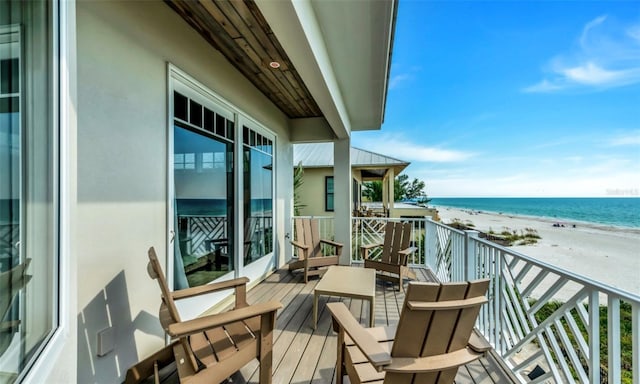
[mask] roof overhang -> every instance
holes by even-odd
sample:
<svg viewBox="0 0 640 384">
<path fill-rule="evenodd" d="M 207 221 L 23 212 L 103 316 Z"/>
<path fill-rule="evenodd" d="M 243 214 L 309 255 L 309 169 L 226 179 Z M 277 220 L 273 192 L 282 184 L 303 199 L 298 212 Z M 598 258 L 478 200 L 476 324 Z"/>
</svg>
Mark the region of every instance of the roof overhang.
<svg viewBox="0 0 640 384">
<path fill-rule="evenodd" d="M 337 138 L 342 139 L 350 136 L 351 131 L 380 129 L 384 115 L 397 6 L 397 0 L 369 1 L 334 1 L 312 0 L 286 1 L 256 0 L 257 5 L 318 105 Z"/>
<path fill-rule="evenodd" d="M 230 1 L 204 0 L 164 0 L 171 7 L 282 111 L 290 118 L 291 141 L 329 141 L 350 137 L 351 131 L 380 129 L 384 115 L 397 7 L 397 0 L 350 0 L 340 1 L 318 0 L 241 0 Z"/>
</svg>

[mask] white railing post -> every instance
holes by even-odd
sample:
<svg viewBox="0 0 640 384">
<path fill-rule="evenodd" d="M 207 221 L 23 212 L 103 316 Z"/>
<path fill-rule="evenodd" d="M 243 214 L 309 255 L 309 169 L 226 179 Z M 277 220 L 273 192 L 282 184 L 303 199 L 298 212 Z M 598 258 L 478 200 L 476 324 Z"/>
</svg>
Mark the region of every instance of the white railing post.
<svg viewBox="0 0 640 384">
<path fill-rule="evenodd" d="M 632 374 L 633 380 L 633 384 L 640 384 L 640 303 L 635 301 L 632 305 L 632 361 L 631 363 L 633 371 Z"/>
<path fill-rule="evenodd" d="M 621 383 L 621 374 L 620 370 L 621 364 L 620 313 L 620 299 L 610 296 L 608 298 L 607 318 L 608 320 L 607 328 L 608 338 L 608 383 Z"/>
<path fill-rule="evenodd" d="M 479 238 L 479 232 L 475 230 L 465 230 L 465 236 L 464 265 L 464 279 L 468 281 L 471 280 L 475 280 L 477 277 L 477 242 L 473 240 Z"/>
<path fill-rule="evenodd" d="M 493 312 L 494 317 L 492 322 L 494 333 L 494 348 L 501 354 L 503 354 L 505 350 L 502 335 L 502 307 L 501 303 L 504 301 L 502 297 L 502 282 L 501 273 L 503 256 L 502 258 L 502 252 L 497 252 L 493 260 L 490 261 L 492 265 L 491 267 L 492 271 L 491 273 L 493 289 L 492 294 Z"/>
<path fill-rule="evenodd" d="M 424 241 L 425 262 L 426 266 L 431 269 L 435 273 L 437 273 L 437 265 L 436 261 L 437 249 L 437 226 L 433 220 L 429 217 L 425 217 L 425 243 Z"/>
<path fill-rule="evenodd" d="M 600 384 L 600 336 L 599 332 L 600 328 L 599 319 L 599 291 L 592 289 L 589 295 L 588 321 L 589 353 L 589 382 L 592 384 Z"/>
</svg>

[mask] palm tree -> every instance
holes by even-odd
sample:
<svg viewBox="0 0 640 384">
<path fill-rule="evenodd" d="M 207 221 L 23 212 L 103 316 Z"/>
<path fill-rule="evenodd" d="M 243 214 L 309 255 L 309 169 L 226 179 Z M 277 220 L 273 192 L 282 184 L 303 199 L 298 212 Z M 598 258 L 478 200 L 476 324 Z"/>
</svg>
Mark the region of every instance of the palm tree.
<svg viewBox="0 0 640 384">
<path fill-rule="evenodd" d="M 294 215 L 296 216 L 300 215 L 300 209 L 306 206 L 301 203 L 300 198 L 300 192 L 299 190 L 303 183 L 303 179 L 304 171 L 300 161 L 294 171 L 293 183 L 294 193 Z"/>
</svg>

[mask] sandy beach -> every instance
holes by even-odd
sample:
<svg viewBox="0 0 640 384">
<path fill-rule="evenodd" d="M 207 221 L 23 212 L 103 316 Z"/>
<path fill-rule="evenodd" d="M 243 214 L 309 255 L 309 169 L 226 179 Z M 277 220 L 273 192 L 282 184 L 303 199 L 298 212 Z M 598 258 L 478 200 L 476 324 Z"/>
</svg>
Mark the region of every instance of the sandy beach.
<svg viewBox="0 0 640 384">
<path fill-rule="evenodd" d="M 551 219 L 450 208 L 438 207 L 439 215 L 445 224 L 457 219 L 464 223 L 473 223 L 476 229 L 485 232 L 492 230 L 498 234 L 506 228 L 518 231 L 528 228 L 536 230 L 540 238 L 536 244 L 530 245 L 508 247 L 518 252 L 586 277 L 640 296 L 640 229 L 623 228 L 579 222 L 561 221 Z"/>
</svg>

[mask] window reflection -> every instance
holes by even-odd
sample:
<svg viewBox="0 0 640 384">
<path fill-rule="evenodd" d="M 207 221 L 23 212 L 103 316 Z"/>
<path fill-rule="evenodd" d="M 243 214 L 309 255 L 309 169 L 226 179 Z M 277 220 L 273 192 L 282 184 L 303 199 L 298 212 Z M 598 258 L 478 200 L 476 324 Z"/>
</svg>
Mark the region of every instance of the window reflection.
<svg viewBox="0 0 640 384">
<path fill-rule="evenodd" d="M 223 136 L 215 135 L 216 129 L 212 125 L 214 112 L 176 92 L 174 98 L 182 100 L 177 104 L 174 100 L 175 116 L 183 112 L 180 108 L 190 104 L 189 122 L 176 120 L 174 127 L 174 172 L 176 237 L 175 239 L 174 288 L 179 289 L 206 284 L 234 269 L 233 247 L 233 143 L 224 136 L 226 132 L 222 130 Z M 216 123 L 225 128 L 228 124 L 223 116 L 216 114 Z M 204 113 L 205 128 L 200 129 Z"/>
<path fill-rule="evenodd" d="M 244 173 L 244 237 L 245 241 L 244 248 L 244 261 L 245 265 L 273 252 L 273 215 L 272 211 L 273 191 L 273 159 L 271 154 L 265 150 L 273 145 L 272 141 L 265 138 L 247 127 L 243 127 L 244 149 L 244 161 L 243 165 Z"/>
</svg>

